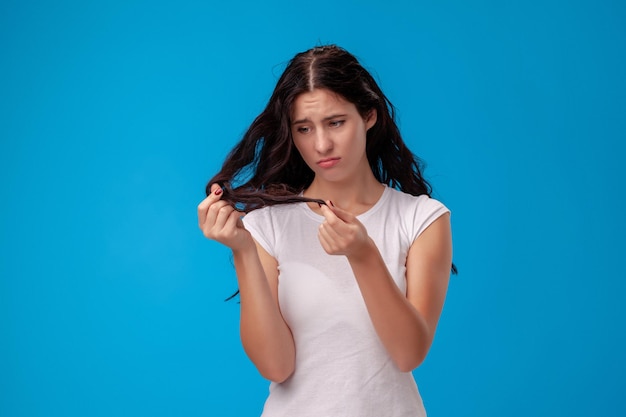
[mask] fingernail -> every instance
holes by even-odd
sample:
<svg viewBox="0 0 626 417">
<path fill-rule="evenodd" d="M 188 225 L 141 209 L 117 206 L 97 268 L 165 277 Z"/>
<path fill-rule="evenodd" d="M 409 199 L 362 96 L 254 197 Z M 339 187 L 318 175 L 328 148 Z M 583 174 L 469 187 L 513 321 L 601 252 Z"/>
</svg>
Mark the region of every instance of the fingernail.
<svg viewBox="0 0 626 417">
<path fill-rule="evenodd" d="M 334 207 L 334 205 L 332 201 L 330 199 L 329 201 L 331 206 Z"/>
<path fill-rule="evenodd" d="M 318 202 L 319 207 L 321 208 L 322 206 L 322 204 Z"/>
<path fill-rule="evenodd" d="M 222 190 L 223 189 L 219 188 L 215 190 L 214 193 L 214 194 L 219 196 L 220 195 L 222 194 Z"/>
</svg>

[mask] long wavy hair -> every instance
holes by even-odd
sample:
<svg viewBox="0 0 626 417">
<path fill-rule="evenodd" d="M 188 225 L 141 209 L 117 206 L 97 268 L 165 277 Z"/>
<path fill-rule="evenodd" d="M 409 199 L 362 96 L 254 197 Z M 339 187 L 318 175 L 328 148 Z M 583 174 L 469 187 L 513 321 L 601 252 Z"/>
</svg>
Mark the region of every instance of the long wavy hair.
<svg viewBox="0 0 626 417">
<path fill-rule="evenodd" d="M 302 201 L 318 201 L 297 196 L 312 183 L 314 174 L 301 157 L 293 142 L 291 134 L 291 114 L 293 103 L 298 95 L 317 89 L 326 89 L 338 94 L 355 105 L 363 118 L 374 108 L 377 113 L 377 120 L 374 126 L 367 131 L 366 153 L 372 171 L 379 182 L 413 195 L 431 194 L 431 187 L 422 175 L 423 164 L 407 147 L 403 141 L 396 123 L 394 106 L 383 93 L 374 79 L 352 54 L 334 44 L 314 48 L 296 55 L 289 63 L 281 76 L 265 109 L 252 123 L 241 140 L 228 155 L 220 171 L 207 183 L 206 194 L 210 193 L 211 184 L 218 183 L 225 190 L 222 198 L 246 212 L 269 205 Z"/>
<path fill-rule="evenodd" d="M 293 142 L 291 134 L 291 112 L 295 100 L 300 94 L 318 89 L 328 89 L 354 104 L 361 116 L 365 117 L 374 108 L 378 114 L 376 122 L 366 133 L 366 151 L 368 162 L 377 181 L 415 196 L 426 194 L 430 196 L 432 188 L 422 175 L 423 162 L 409 150 L 402 138 L 395 120 L 395 108 L 382 91 L 372 76 L 358 61 L 355 57 L 344 49 L 335 45 L 327 45 L 313 48 L 297 54 L 289 63 L 279 79 L 266 107 L 254 120 L 240 141 L 227 156 L 219 172 L 207 182 L 206 195 L 210 194 L 212 184 L 217 183 L 223 188 L 223 199 L 242 211 L 247 212 L 266 206 L 298 202 L 316 202 L 324 204 L 323 200 L 311 199 L 298 195 L 313 182 L 314 174 L 301 157 Z M 452 271 L 457 272 L 453 264 Z"/>
</svg>

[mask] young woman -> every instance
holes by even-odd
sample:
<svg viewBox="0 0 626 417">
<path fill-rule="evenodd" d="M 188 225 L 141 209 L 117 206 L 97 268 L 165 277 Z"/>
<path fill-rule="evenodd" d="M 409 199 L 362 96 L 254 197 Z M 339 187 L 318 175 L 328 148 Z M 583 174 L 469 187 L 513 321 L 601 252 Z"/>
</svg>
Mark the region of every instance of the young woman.
<svg viewBox="0 0 626 417">
<path fill-rule="evenodd" d="M 240 333 L 245 351 L 263 376 L 272 381 L 263 417 L 293 416 L 304 417 L 425 416 L 425 410 L 411 371 L 422 363 L 431 345 L 447 291 L 452 259 L 449 209 L 430 197 L 430 186 L 422 177 L 419 161 L 404 144 L 394 119 L 393 107 L 371 76 L 350 53 L 336 46 L 320 46 L 296 55 L 286 67 L 266 107 L 227 158 L 221 170 L 207 185 L 207 198 L 198 205 L 199 225 L 205 236 L 231 248 L 238 279 L 241 308 Z"/>
</svg>

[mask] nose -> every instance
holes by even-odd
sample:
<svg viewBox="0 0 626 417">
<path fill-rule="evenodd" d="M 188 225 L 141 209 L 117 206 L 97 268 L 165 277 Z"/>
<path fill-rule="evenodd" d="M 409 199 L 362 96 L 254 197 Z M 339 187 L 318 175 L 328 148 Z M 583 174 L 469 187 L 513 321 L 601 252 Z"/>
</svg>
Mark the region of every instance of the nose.
<svg viewBox="0 0 626 417">
<path fill-rule="evenodd" d="M 328 133 L 328 132 L 323 129 L 318 129 L 315 138 L 315 142 L 314 146 L 316 151 L 320 154 L 326 154 L 330 152 L 333 148 L 333 142 Z"/>
</svg>

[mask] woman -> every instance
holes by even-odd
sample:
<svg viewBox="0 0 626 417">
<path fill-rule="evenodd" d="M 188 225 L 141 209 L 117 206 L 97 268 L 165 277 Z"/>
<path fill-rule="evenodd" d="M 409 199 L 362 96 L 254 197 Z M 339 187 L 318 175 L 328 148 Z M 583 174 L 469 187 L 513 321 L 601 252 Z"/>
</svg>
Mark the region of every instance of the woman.
<svg viewBox="0 0 626 417">
<path fill-rule="evenodd" d="M 272 381 L 262 416 L 424 416 L 424 407 L 411 371 L 422 363 L 431 345 L 446 295 L 451 265 L 452 252 L 449 210 L 429 196 L 430 187 L 422 176 L 419 161 L 406 147 L 395 124 L 393 107 L 371 76 L 350 53 L 336 46 L 321 46 L 296 55 L 286 67 L 266 107 L 227 158 L 220 172 L 207 184 L 207 198 L 198 205 L 199 225 L 206 237 L 231 247 L 238 279 L 241 308 L 240 333 L 245 351 L 263 376 Z"/>
</svg>

